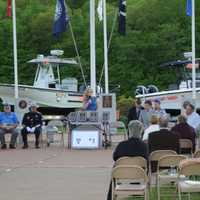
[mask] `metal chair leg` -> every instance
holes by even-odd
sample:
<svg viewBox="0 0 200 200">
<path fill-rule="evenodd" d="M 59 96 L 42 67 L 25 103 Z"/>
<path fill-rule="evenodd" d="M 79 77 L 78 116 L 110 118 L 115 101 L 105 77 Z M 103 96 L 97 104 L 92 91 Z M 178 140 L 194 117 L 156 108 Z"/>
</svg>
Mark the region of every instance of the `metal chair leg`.
<svg viewBox="0 0 200 200">
<path fill-rule="evenodd" d="M 181 192 L 179 186 L 178 187 L 178 199 L 181 200 Z"/>
</svg>

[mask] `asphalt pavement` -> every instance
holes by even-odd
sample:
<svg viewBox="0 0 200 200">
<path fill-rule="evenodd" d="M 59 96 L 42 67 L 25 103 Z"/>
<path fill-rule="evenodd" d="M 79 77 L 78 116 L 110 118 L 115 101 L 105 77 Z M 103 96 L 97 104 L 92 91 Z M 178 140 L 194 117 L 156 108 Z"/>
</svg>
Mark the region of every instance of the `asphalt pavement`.
<svg viewBox="0 0 200 200">
<path fill-rule="evenodd" d="M 106 195 L 110 179 L 110 174 L 113 163 L 112 162 L 112 150 L 69 150 L 60 146 L 54 145 L 48 148 L 44 147 L 40 149 L 35 149 L 32 147 L 24 151 L 19 145 L 16 150 L 0 150 L 0 199 L 3 200 L 77 200 L 102 200 L 106 199 Z"/>
</svg>

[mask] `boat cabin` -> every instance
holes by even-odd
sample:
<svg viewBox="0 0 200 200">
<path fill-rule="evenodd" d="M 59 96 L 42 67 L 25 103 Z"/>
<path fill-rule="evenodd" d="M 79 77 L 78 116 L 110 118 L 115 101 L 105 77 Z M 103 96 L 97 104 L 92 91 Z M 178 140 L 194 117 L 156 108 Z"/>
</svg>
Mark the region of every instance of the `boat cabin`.
<svg viewBox="0 0 200 200">
<path fill-rule="evenodd" d="M 77 65 L 77 64 L 76 60 L 72 59 L 66 59 L 57 57 L 59 56 L 54 55 L 45 57 L 44 55 L 38 55 L 36 59 L 32 59 L 27 63 L 32 63 L 37 65 L 37 68 L 33 86 L 37 88 L 45 88 L 63 90 L 77 92 L 78 84 L 78 82 L 76 78 L 65 78 L 61 81 L 60 70 L 60 66 L 68 64 L 69 65 Z"/>
<path fill-rule="evenodd" d="M 176 83 L 172 84 L 170 84 L 168 89 L 170 90 L 185 89 L 191 89 L 192 87 L 192 61 L 190 60 L 183 60 L 185 61 L 177 60 L 179 61 L 174 61 L 162 64 L 161 67 L 169 67 L 175 70 L 176 71 L 177 81 Z M 195 63 L 196 69 L 196 87 L 200 87 L 200 70 L 199 65 L 200 59 L 196 59 L 196 65 Z"/>
</svg>

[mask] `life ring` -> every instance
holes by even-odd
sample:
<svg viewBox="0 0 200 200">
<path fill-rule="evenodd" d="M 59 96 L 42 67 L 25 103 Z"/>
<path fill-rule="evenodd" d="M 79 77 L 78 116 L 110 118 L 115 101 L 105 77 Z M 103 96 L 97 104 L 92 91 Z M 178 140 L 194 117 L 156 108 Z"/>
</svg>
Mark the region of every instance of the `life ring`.
<svg viewBox="0 0 200 200">
<path fill-rule="evenodd" d="M 20 107 L 18 108 L 25 109 L 27 108 L 27 102 L 24 100 L 20 100 L 18 106 Z"/>
</svg>

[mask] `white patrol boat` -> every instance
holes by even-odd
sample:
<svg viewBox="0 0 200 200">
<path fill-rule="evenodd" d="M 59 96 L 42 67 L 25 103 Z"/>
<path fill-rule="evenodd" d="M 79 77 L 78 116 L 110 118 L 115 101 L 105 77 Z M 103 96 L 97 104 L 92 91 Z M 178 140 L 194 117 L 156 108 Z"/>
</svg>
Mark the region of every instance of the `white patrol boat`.
<svg viewBox="0 0 200 200">
<path fill-rule="evenodd" d="M 168 90 L 164 91 L 159 91 L 157 87 L 153 85 L 150 85 L 146 87 L 141 85 L 140 85 L 136 88 L 135 95 L 136 93 L 136 98 L 141 98 L 142 101 L 149 100 L 154 101 L 152 100 L 159 99 L 161 102 L 162 108 L 166 109 L 168 113 L 170 113 L 172 116 L 180 114 L 181 110 L 183 107 L 183 103 L 186 101 L 193 102 L 192 95 L 192 61 L 190 60 L 183 60 L 185 61 L 177 60 L 179 61 L 174 61 L 162 64 L 161 67 L 168 67 L 173 68 L 176 72 L 177 77 L 178 79 L 177 83 L 169 85 L 169 86 Z M 198 111 L 200 108 L 200 74 L 199 65 L 200 59 L 196 59 L 196 107 Z"/>
<path fill-rule="evenodd" d="M 47 108 L 53 108 L 63 110 L 63 108 L 67 109 L 72 108 L 70 109 L 80 108 L 82 105 L 82 93 L 78 93 L 78 83 L 77 79 L 73 78 L 65 78 L 61 80 L 60 71 L 60 65 L 77 65 L 77 61 L 75 59 L 71 59 L 59 58 L 58 56 L 62 55 L 64 51 L 58 50 L 51 50 L 51 56 L 38 55 L 36 59 L 31 60 L 27 63 L 36 64 L 37 68 L 34 81 L 33 86 L 25 85 L 18 85 L 19 95 L 19 103 L 18 101 L 19 108 L 24 109 L 32 102 L 36 102 L 41 110 Z M 0 97 L 3 101 L 13 105 L 15 104 L 14 93 L 14 84 L 0 84 Z"/>
</svg>

